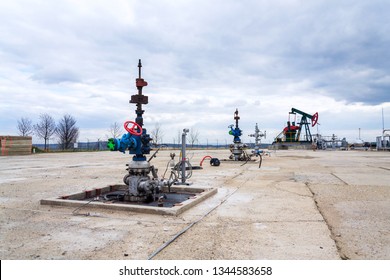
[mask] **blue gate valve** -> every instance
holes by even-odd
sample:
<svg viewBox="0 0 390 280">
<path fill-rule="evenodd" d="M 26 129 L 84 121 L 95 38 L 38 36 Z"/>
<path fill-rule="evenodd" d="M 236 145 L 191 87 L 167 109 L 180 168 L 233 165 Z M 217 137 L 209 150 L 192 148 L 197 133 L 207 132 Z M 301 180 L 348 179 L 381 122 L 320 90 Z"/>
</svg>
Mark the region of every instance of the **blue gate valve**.
<svg viewBox="0 0 390 280">
<path fill-rule="evenodd" d="M 119 151 L 123 153 L 128 149 L 131 151 L 137 147 L 137 140 L 129 133 L 125 134 L 124 133 L 121 139 L 112 138 L 108 139 L 108 141 L 107 146 L 110 151 Z"/>
</svg>

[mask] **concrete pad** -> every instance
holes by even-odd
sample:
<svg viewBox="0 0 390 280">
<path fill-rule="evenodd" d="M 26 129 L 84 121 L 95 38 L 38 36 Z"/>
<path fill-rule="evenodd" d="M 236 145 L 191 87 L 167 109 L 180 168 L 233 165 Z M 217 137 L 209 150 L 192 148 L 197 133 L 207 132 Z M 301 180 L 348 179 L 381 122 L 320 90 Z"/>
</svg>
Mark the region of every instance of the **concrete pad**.
<svg viewBox="0 0 390 280">
<path fill-rule="evenodd" d="M 205 221 L 187 234 L 185 238 L 180 239 L 175 242 L 168 248 L 160 253 L 155 259 L 177 259 L 177 255 L 182 259 L 211 259 L 218 260 L 241 259 L 254 259 L 258 260 L 265 259 L 289 260 L 296 259 L 308 260 L 313 259 L 339 259 L 337 250 L 331 238 L 322 238 L 328 232 L 328 228 L 324 222 L 253 222 L 249 223 L 245 221 L 232 223 L 231 221 L 222 219 L 214 222 Z M 305 232 L 301 231 L 303 227 L 307 230 Z M 197 241 L 188 243 L 189 240 Z"/>
<path fill-rule="evenodd" d="M 343 258 L 354 259 L 390 259 L 390 191 L 388 186 L 369 186 L 357 185 L 359 186 L 345 185 L 334 186 L 328 185 L 317 185 L 315 186 L 310 186 L 314 193 L 319 206 L 327 222 L 332 228 L 332 234 L 340 250 L 340 254 Z"/>
<path fill-rule="evenodd" d="M 363 173 L 337 173 L 339 172 L 334 173 L 334 175 L 341 179 L 344 182 L 349 185 L 365 185 L 370 186 L 368 185 L 385 186 L 390 187 L 390 171 L 388 171 L 382 170 L 384 171 L 380 173 L 376 172 L 371 172 L 367 174 Z"/>
<path fill-rule="evenodd" d="M 258 163 L 222 163 L 219 167 L 210 166 L 205 160 L 202 170 L 194 170 L 190 180 L 194 187 L 219 189 L 216 194 L 178 215 L 155 215 L 107 209 L 86 208 L 74 215 L 73 211 L 77 207 L 40 205 L 40 200 L 70 193 L 76 193 L 112 184 L 121 184 L 129 155 L 111 152 L 41 154 L 27 156 L 5 157 L 0 158 L 0 259 L 146 259 L 157 252 L 154 259 L 381 259 L 390 259 L 389 238 L 390 189 L 387 183 L 390 170 L 390 154 L 385 152 L 329 151 L 291 151 L 271 152 L 269 157 L 264 157 L 262 167 L 258 169 Z M 187 152 L 193 165 L 197 165 L 206 154 L 222 159 L 230 155 L 229 150 L 191 150 Z M 160 151 L 152 162 L 158 169 L 161 176 L 170 157 L 171 150 Z"/>
</svg>

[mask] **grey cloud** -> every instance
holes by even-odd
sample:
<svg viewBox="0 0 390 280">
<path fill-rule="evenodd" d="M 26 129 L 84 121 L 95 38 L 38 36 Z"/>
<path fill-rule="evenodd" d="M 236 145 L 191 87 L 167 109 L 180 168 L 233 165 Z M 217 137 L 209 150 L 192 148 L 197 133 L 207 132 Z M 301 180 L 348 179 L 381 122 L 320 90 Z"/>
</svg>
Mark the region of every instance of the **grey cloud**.
<svg viewBox="0 0 390 280">
<path fill-rule="evenodd" d="M 73 110 L 82 90 L 88 98 L 102 96 L 111 102 L 104 102 L 99 98 L 93 98 L 94 108 L 87 113 L 90 117 L 104 105 L 107 112 L 121 109 L 131 116 L 133 108 L 128 109 L 128 98 L 135 93 L 134 80 L 138 75 L 136 65 L 140 57 L 144 62 L 143 75 L 150 85 L 144 90 L 151 103 L 146 106 L 147 114 L 178 113 L 185 109 L 188 114 L 182 117 L 194 119 L 198 115 L 208 115 L 210 110 L 219 114 L 228 113 L 238 107 L 243 111 L 254 102 L 261 107 L 264 100 L 271 99 L 276 103 L 272 115 L 284 115 L 282 104 L 289 104 L 304 94 L 314 97 L 307 99 L 309 108 L 318 93 L 349 104 L 361 102 L 369 106 L 388 101 L 390 59 L 389 54 L 390 28 L 388 21 L 390 6 L 387 1 L 283 1 L 232 1 L 226 0 L 206 1 L 99 1 L 73 2 L 63 1 L 34 3 L 30 2 L 3 1 L 0 5 L 1 26 L 0 53 L 3 63 L 0 67 L 0 73 L 8 82 L 0 96 L 5 92 L 9 95 L 16 90 L 12 83 L 18 84 L 17 91 L 24 92 L 24 88 L 33 88 L 38 92 L 49 92 L 54 96 L 53 85 L 61 87 L 61 94 L 65 93 Z M 30 77 L 29 82 L 23 81 L 24 77 Z M 87 110 L 84 105 L 76 110 Z M 8 68 L 13 69 L 11 78 L 9 73 Z M 202 106 L 203 100 L 209 106 Z"/>
<path fill-rule="evenodd" d="M 69 69 L 44 69 L 46 70 L 39 71 L 31 76 L 31 79 L 41 82 L 49 84 L 57 84 L 67 82 L 74 83 L 78 83 L 82 82 L 82 80 L 77 73 Z"/>
</svg>

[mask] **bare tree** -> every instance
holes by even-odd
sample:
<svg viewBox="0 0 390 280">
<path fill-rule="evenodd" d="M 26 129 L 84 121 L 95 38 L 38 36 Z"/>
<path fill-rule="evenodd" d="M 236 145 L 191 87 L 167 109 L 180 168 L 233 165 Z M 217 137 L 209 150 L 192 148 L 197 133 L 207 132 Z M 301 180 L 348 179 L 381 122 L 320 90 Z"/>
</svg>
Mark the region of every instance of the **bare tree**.
<svg viewBox="0 0 390 280">
<path fill-rule="evenodd" d="M 164 133 L 162 129 L 161 124 L 157 122 L 156 124 L 155 122 L 155 125 L 154 129 L 150 132 L 153 143 L 157 145 L 158 144 L 160 143 L 161 144 L 163 140 Z"/>
<path fill-rule="evenodd" d="M 198 142 L 199 135 L 199 131 L 198 130 L 190 129 L 189 136 L 189 140 L 193 148 L 194 144 L 194 143 Z"/>
<path fill-rule="evenodd" d="M 40 120 L 39 124 L 34 125 L 34 131 L 36 135 L 40 138 L 44 139 L 45 143 L 44 145 L 44 149 L 47 150 L 47 145 L 50 138 L 55 132 L 56 130 L 56 125 L 54 119 L 49 115 L 45 113 L 46 114 L 41 114 L 39 118 Z"/>
<path fill-rule="evenodd" d="M 76 121 L 71 115 L 67 114 L 63 116 L 63 117 L 59 122 L 57 126 L 56 133 L 57 137 L 58 135 L 59 142 L 58 142 L 62 150 L 66 150 L 72 148 L 74 143 L 76 142 L 79 135 L 79 129 L 76 125 Z"/>
<path fill-rule="evenodd" d="M 110 129 L 109 130 L 110 136 L 107 138 L 121 138 L 119 137 L 123 134 L 122 127 L 116 122 L 114 122 L 114 123 L 110 125 Z"/>
<path fill-rule="evenodd" d="M 33 134 L 33 126 L 32 121 L 28 118 L 24 118 L 22 117 L 18 122 L 18 126 L 19 134 L 22 136 L 28 136 Z"/>
</svg>

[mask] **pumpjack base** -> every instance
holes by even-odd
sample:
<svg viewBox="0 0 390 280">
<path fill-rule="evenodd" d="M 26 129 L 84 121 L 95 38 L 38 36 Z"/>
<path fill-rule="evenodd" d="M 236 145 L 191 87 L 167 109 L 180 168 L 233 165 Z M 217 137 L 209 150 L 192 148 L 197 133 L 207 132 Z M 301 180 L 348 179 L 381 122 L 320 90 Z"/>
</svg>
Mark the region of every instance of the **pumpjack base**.
<svg viewBox="0 0 390 280">
<path fill-rule="evenodd" d="M 274 143 L 268 148 L 271 150 L 286 150 L 290 149 L 301 150 L 309 150 L 313 149 L 313 145 L 312 142 L 306 142 L 302 141 L 300 142 L 280 142 Z"/>
</svg>

